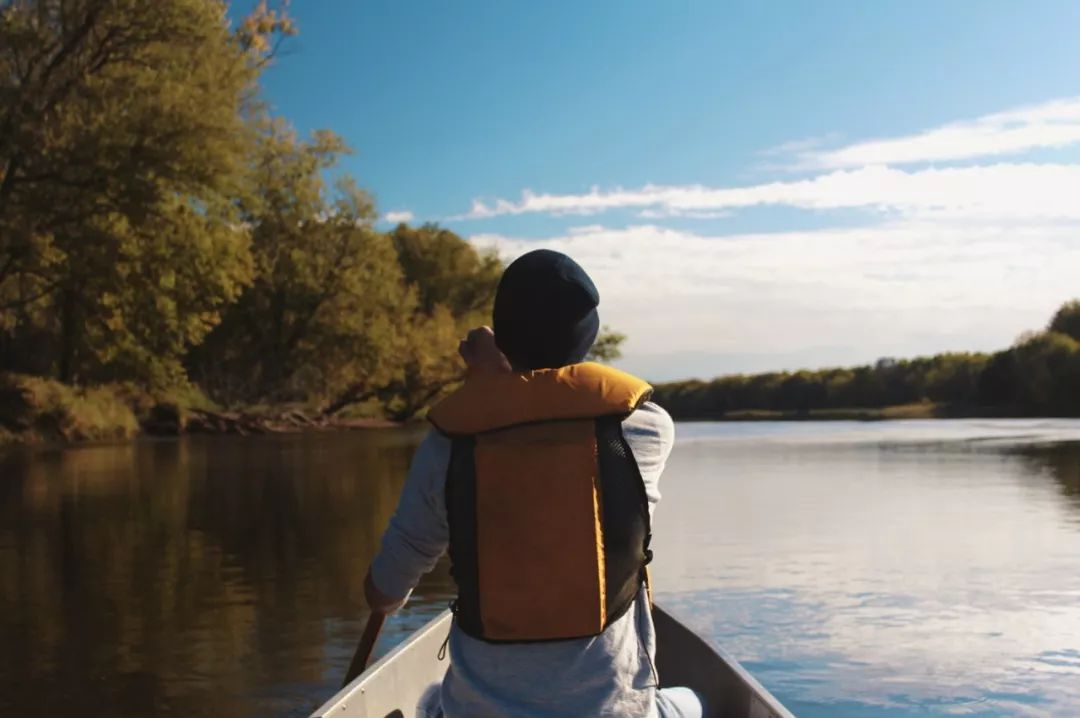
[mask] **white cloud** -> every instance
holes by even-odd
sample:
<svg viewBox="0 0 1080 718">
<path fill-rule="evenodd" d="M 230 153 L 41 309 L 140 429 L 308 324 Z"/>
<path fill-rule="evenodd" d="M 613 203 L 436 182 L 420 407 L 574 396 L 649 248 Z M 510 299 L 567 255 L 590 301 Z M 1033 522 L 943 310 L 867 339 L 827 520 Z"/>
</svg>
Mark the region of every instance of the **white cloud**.
<svg viewBox="0 0 1080 718">
<path fill-rule="evenodd" d="M 606 231 L 604 225 L 594 224 L 590 225 L 578 226 L 569 228 L 568 233 L 573 236 L 580 235 L 590 235 Z"/>
<path fill-rule="evenodd" d="M 637 213 L 637 217 L 643 219 L 661 219 L 674 217 L 678 217 L 694 219 L 717 219 L 731 216 L 732 212 L 724 210 L 704 210 L 700 211 L 686 210 L 674 210 L 669 208 L 661 209 L 654 209 L 648 208 Z"/>
<path fill-rule="evenodd" d="M 831 150 L 809 149 L 790 143 L 786 147 L 799 157 L 799 166 L 823 169 L 835 169 L 879 165 L 892 165 L 941 162 L 1015 154 L 1042 148 L 1059 148 L 1080 142 L 1080 98 L 1066 98 L 992 114 L 972 120 L 953 123 L 908 136 L 859 142 Z"/>
<path fill-rule="evenodd" d="M 698 374 L 870 361 L 880 356 L 905 356 L 945 350 L 994 349 L 1007 345 L 1022 331 L 1044 325 L 1053 309 L 1070 296 L 1080 294 L 1075 268 L 1080 266 L 1080 240 L 1074 228 L 1058 225 L 1002 227 L 987 225 L 904 220 L 881 227 L 723 236 L 707 236 L 651 225 L 612 229 L 592 225 L 541 241 L 479 235 L 472 240 L 512 257 L 534 248 L 547 247 L 571 254 L 592 274 L 602 294 L 602 320 L 629 334 L 625 367 L 662 379 Z"/>
<path fill-rule="evenodd" d="M 398 211 L 392 211 L 388 212 L 383 216 L 383 220 L 391 224 L 406 223 L 410 222 L 414 220 L 414 216 L 413 212 L 406 210 L 402 210 Z"/>
<path fill-rule="evenodd" d="M 836 138 L 835 134 L 827 137 L 813 137 L 785 142 L 777 146 L 772 147 L 762 151 L 758 154 L 768 157 L 789 157 L 796 154 L 806 154 L 817 150 L 828 141 Z"/>
<path fill-rule="evenodd" d="M 929 214 L 1047 220 L 1080 217 L 1080 205 L 1072 188 L 1079 186 L 1080 165 L 1003 162 L 960 167 L 902 169 L 897 166 L 989 158 L 1080 144 L 1080 97 L 1060 99 L 957 122 L 911 135 L 858 142 L 832 149 L 822 149 L 829 138 L 798 140 L 766 151 L 764 155 L 793 157 L 798 168 L 824 170 L 824 174 L 798 181 L 782 181 L 739 187 L 712 187 L 700 185 L 648 185 L 638 188 L 591 188 L 588 192 L 559 194 L 524 191 L 519 199 L 474 199 L 470 211 L 458 218 L 479 219 L 521 214 L 588 215 L 623 209 L 633 210 L 642 219 L 673 217 L 717 218 L 731 211 L 754 206 L 785 206 L 815 210 L 864 208 L 918 218 Z"/>
<path fill-rule="evenodd" d="M 1080 219 L 1078 192 L 1080 185 L 1080 164 L 1007 164 L 981 166 L 925 169 L 913 171 L 881 166 L 835 171 L 805 180 L 769 183 L 735 188 L 715 188 L 698 185 L 672 186 L 647 185 L 639 189 L 592 190 L 582 194 L 540 194 L 525 190 L 518 202 L 500 199 L 490 203 L 475 200 L 469 216 L 475 218 L 542 213 L 561 215 L 588 215 L 616 209 L 634 209 L 650 213 L 649 217 L 690 215 L 720 212 L 756 206 L 786 206 L 811 210 L 866 209 L 907 217 L 978 217 L 982 219 L 1039 220 Z"/>
</svg>

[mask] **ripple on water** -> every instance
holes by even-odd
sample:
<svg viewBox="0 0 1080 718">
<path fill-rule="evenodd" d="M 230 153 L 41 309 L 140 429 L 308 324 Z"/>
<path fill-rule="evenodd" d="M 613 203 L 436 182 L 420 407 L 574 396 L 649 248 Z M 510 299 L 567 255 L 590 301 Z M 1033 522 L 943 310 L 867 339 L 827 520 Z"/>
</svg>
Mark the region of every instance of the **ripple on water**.
<svg viewBox="0 0 1080 718">
<path fill-rule="evenodd" d="M 1080 531 L 1080 443 L 1055 443 L 1080 438 L 1080 421 L 992 421 L 795 427 L 698 425 L 689 428 L 689 442 L 677 446 L 663 482 L 664 500 L 658 512 L 656 581 L 661 599 L 739 658 L 763 683 L 803 718 L 934 716 L 1080 716 Z"/>
</svg>

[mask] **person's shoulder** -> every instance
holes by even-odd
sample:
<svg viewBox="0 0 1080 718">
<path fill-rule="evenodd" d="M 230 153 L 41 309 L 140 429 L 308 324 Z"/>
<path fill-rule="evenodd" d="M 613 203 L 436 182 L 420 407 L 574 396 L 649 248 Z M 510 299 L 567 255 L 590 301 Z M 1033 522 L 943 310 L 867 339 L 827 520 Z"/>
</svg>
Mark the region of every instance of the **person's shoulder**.
<svg viewBox="0 0 1080 718">
<path fill-rule="evenodd" d="M 658 479 L 666 461 L 674 446 L 675 436 L 674 423 L 669 414 L 660 406 L 652 402 L 645 402 L 624 421 L 622 427 L 624 436 L 640 468 L 647 487 Z"/>
<path fill-rule="evenodd" d="M 650 401 L 645 401 L 633 413 L 630 417 L 636 417 L 643 421 L 650 422 L 659 425 L 666 425 L 673 426 L 673 420 L 667 411 L 657 403 Z"/>
<path fill-rule="evenodd" d="M 652 434 L 663 441 L 670 442 L 674 440 L 674 422 L 666 410 L 654 402 L 648 401 L 642 404 L 623 421 L 624 432 L 629 432 L 641 434 Z"/>
</svg>

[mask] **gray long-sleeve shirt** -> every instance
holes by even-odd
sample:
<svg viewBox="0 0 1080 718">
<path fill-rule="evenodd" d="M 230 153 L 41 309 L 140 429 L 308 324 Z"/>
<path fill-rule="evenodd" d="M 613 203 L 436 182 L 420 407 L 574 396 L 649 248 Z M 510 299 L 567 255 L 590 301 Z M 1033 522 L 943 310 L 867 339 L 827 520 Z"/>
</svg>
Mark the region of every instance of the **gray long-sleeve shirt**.
<svg viewBox="0 0 1080 718">
<path fill-rule="evenodd" d="M 450 666 L 442 688 L 442 707 L 447 718 L 561 718 L 565 716 L 653 716 L 657 715 L 654 672 L 655 632 L 643 589 L 631 609 L 597 637 L 528 644 L 492 644 L 472 638 L 453 626 L 450 636 Z M 444 488 L 450 454 L 450 440 L 434 431 L 427 435 L 415 454 L 396 512 L 383 537 L 381 550 L 371 566 L 374 584 L 389 596 L 405 596 L 415 587 L 421 575 L 431 570 L 449 545 L 449 531 L 444 498 Z M 644 481 L 651 514 L 660 497 L 658 482 L 674 440 L 674 424 L 663 408 L 647 402 L 623 422 L 623 432 L 639 466 Z"/>
</svg>

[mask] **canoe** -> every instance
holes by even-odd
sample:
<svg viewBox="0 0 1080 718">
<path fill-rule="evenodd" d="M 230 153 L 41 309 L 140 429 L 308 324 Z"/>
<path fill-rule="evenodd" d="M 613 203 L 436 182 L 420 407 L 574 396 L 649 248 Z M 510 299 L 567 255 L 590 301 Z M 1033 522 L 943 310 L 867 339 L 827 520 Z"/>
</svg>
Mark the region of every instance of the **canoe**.
<svg viewBox="0 0 1080 718">
<path fill-rule="evenodd" d="M 437 704 L 439 686 L 448 665 L 437 657 L 450 628 L 451 614 L 444 612 L 370 667 L 313 713 L 311 718 L 415 718 L 425 715 L 422 708 Z M 695 633 L 659 606 L 654 606 L 654 619 L 657 635 L 656 667 L 662 686 L 687 686 L 705 696 L 710 718 L 794 718 L 793 714 L 786 709 L 737 662 L 718 647 Z"/>
</svg>

